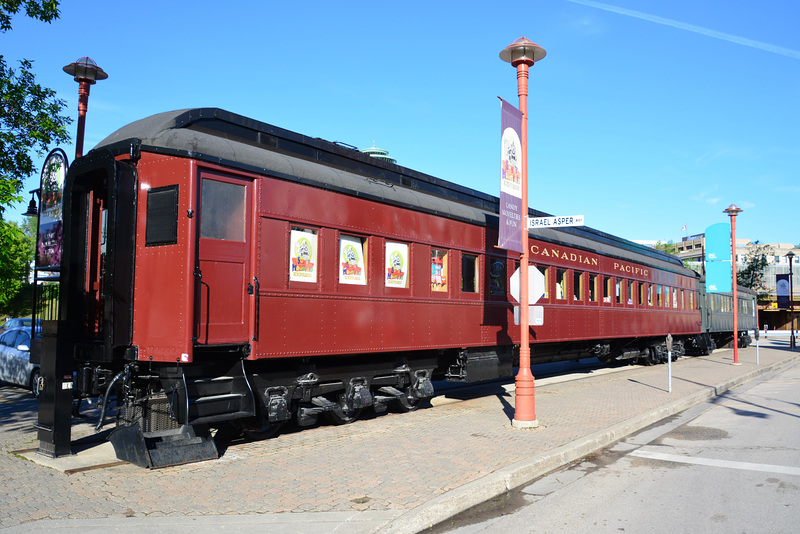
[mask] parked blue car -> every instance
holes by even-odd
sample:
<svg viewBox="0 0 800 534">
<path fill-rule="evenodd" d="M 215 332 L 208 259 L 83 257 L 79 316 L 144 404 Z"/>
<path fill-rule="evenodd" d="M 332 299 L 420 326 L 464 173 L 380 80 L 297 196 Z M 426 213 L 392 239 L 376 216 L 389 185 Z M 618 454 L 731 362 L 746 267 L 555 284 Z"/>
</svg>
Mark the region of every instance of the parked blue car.
<svg viewBox="0 0 800 534">
<path fill-rule="evenodd" d="M 30 329 L 33 323 L 32 318 L 9 318 L 0 328 L 0 334 L 2 334 L 9 330 L 13 328 L 25 327 Z M 37 327 L 36 331 L 41 333 L 42 320 L 37 318 L 36 323 Z"/>
<path fill-rule="evenodd" d="M 31 329 L 27 327 L 13 327 L 0 334 L 0 380 L 24 387 L 29 388 L 36 397 L 38 398 L 40 370 L 38 365 L 34 365 L 30 361 Z"/>
</svg>

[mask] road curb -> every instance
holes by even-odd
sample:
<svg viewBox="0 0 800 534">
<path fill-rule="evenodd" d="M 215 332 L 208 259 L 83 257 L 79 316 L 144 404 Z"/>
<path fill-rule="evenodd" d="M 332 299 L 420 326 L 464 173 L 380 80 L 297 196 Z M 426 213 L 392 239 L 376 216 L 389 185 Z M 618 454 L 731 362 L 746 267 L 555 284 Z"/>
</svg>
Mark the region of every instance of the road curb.
<svg viewBox="0 0 800 534">
<path fill-rule="evenodd" d="M 459 513 L 530 482 L 550 472 L 590 454 L 650 425 L 718 396 L 755 378 L 780 369 L 800 360 L 800 354 L 786 359 L 767 365 L 715 385 L 707 386 L 700 390 L 654 410 L 637 416 L 554 449 L 520 461 L 500 469 L 484 477 L 454 489 L 396 518 L 392 522 L 376 531 L 389 534 L 416 534 Z"/>
</svg>

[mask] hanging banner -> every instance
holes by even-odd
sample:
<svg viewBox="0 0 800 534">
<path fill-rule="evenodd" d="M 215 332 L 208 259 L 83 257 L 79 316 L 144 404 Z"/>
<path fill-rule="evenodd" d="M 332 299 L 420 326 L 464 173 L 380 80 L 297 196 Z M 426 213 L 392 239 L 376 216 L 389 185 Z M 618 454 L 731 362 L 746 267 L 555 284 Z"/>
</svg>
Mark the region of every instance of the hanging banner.
<svg viewBox="0 0 800 534">
<path fill-rule="evenodd" d="M 706 290 L 712 293 L 727 293 L 732 292 L 731 238 L 731 228 L 729 223 L 718 223 L 708 227 L 705 232 Z"/>
<path fill-rule="evenodd" d="M 385 286 L 389 287 L 404 288 L 408 287 L 408 258 L 409 246 L 406 244 L 387 242 L 385 247 L 386 263 L 386 275 Z"/>
<path fill-rule="evenodd" d="M 780 309 L 790 309 L 790 285 L 789 274 L 776 274 L 776 285 L 777 307 Z"/>
<path fill-rule="evenodd" d="M 501 185 L 498 247 L 522 253 L 522 230 L 526 214 L 523 210 L 522 193 L 522 144 L 520 138 L 521 134 L 522 114 L 518 109 L 501 99 Z"/>
<path fill-rule="evenodd" d="M 63 150 L 57 148 L 50 152 L 45 161 L 42 169 L 40 185 L 40 206 L 38 226 L 36 268 L 57 269 L 61 265 L 62 244 L 63 213 L 62 209 L 64 185 L 68 167 L 67 157 Z"/>
<path fill-rule="evenodd" d="M 292 229 L 290 239 L 290 271 L 289 280 L 294 281 L 308 282 L 315 283 L 317 280 L 317 233 L 310 231 Z"/>
</svg>

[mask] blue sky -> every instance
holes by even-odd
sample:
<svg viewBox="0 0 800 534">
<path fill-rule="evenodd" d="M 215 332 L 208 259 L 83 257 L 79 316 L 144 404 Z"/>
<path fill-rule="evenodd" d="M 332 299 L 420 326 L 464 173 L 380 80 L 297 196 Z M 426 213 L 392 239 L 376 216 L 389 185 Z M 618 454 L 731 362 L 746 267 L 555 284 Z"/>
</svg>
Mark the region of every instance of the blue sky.
<svg viewBox="0 0 800 534">
<path fill-rule="evenodd" d="M 722 211 L 733 202 L 745 210 L 737 219 L 737 238 L 800 244 L 800 32 L 800 4 L 783 0 L 761 0 L 757 5 L 739 0 L 617 0 L 604 3 L 580 0 L 532 0 L 516 3 L 407 1 L 402 2 L 148 1 L 84 0 L 61 3 L 61 18 L 50 25 L 16 16 L 13 30 L 0 36 L 0 49 L 7 60 L 31 59 L 39 82 L 57 91 L 77 117 L 77 85 L 61 68 L 88 54 L 110 75 L 91 89 L 85 144 L 87 150 L 122 125 L 155 113 L 193 107 L 218 107 L 307 135 L 364 147 L 375 145 L 387 149 L 398 164 L 498 196 L 500 107 L 497 95 L 517 104 L 515 69 L 499 59 L 499 51 L 523 35 L 547 49 L 547 56 L 531 69 L 529 108 L 530 206 L 555 215 L 585 214 L 587 225 L 628 239 L 674 241 L 729 219 Z M 14 221 L 27 205 L 27 201 L 6 215 Z M 38 188 L 38 175 L 26 180 L 26 189 Z M 72 160 L 75 146 L 63 147 Z"/>
</svg>

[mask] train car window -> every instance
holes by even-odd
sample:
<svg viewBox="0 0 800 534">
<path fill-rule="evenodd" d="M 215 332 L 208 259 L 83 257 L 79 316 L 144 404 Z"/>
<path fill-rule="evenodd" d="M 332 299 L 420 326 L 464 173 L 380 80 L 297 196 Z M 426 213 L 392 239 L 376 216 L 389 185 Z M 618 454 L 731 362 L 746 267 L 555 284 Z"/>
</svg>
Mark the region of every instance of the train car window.
<svg viewBox="0 0 800 534">
<path fill-rule="evenodd" d="M 656 293 L 656 306 L 658 307 L 662 307 L 663 303 L 662 292 L 662 285 L 658 284 L 655 289 Z"/>
<path fill-rule="evenodd" d="M 506 295 L 506 260 L 504 259 L 486 257 L 489 264 L 488 272 L 489 276 L 489 291 L 490 295 L 497 295 L 502 296 Z"/>
<path fill-rule="evenodd" d="M 622 288 L 621 283 L 619 279 L 618 278 L 615 282 L 615 302 L 619 305 L 622 301 Z"/>
<path fill-rule="evenodd" d="M 549 280 L 550 268 L 545 266 L 537 266 L 537 269 L 543 274 L 544 278 L 545 289 L 543 298 L 549 298 Z"/>
<path fill-rule="evenodd" d="M 385 266 L 386 272 L 385 287 L 408 288 L 409 270 L 410 263 L 409 258 L 409 244 L 390 242 L 387 241 L 385 247 Z"/>
<path fill-rule="evenodd" d="M 339 280 L 340 284 L 361 285 L 366 285 L 367 281 L 367 261 L 366 254 L 367 248 L 365 244 L 366 239 L 360 237 L 342 234 L 340 237 L 340 251 L 339 255 L 340 271 Z"/>
<path fill-rule="evenodd" d="M 597 302 L 597 297 L 598 293 L 597 291 L 598 275 L 589 273 L 589 302 Z"/>
<path fill-rule="evenodd" d="M 678 301 L 677 290 L 676 288 L 672 288 L 672 307 L 675 309 L 679 308 L 678 307 Z"/>
<path fill-rule="evenodd" d="M 556 298 L 560 300 L 565 300 L 567 297 L 567 287 L 566 269 L 556 269 Z"/>
<path fill-rule="evenodd" d="M 147 190 L 145 247 L 177 244 L 179 185 L 161 187 Z"/>
<path fill-rule="evenodd" d="M 461 289 L 463 292 L 476 293 L 478 286 L 477 282 L 478 268 L 478 257 L 470 254 L 462 254 L 461 259 L 462 259 L 461 264 L 462 268 L 461 273 Z"/>
<path fill-rule="evenodd" d="M 613 278 L 605 278 L 603 285 L 603 302 L 611 303 L 611 298 L 613 283 Z"/>
<path fill-rule="evenodd" d="M 241 242 L 245 241 L 245 207 L 246 189 L 244 185 L 232 184 L 209 179 L 202 179 L 200 237 L 214 239 Z"/>
<path fill-rule="evenodd" d="M 641 282 L 639 286 L 639 299 L 638 303 L 639 305 L 644 306 L 646 302 L 646 296 L 645 298 L 647 287 L 647 283 L 643 282 Z"/>
<path fill-rule="evenodd" d="M 634 298 L 636 294 L 635 289 L 635 282 L 633 281 L 628 281 L 627 288 L 627 301 L 628 305 L 635 305 Z"/>
<path fill-rule="evenodd" d="M 653 306 L 653 293 L 654 287 L 652 284 L 648 284 L 647 295 L 647 302 L 648 306 Z"/>
<path fill-rule="evenodd" d="M 317 260 L 318 248 L 318 240 L 317 231 L 312 229 L 297 227 L 292 227 L 290 235 L 289 254 L 289 280 L 301 282 L 316 283 L 317 279 L 318 264 Z"/>
<path fill-rule="evenodd" d="M 582 301 L 584 293 L 583 283 L 584 277 L 584 273 L 577 271 L 573 271 L 573 301 Z"/>
<path fill-rule="evenodd" d="M 447 285 L 448 279 L 448 254 L 446 250 L 436 249 L 431 249 L 431 291 L 446 292 L 448 289 Z"/>
</svg>

